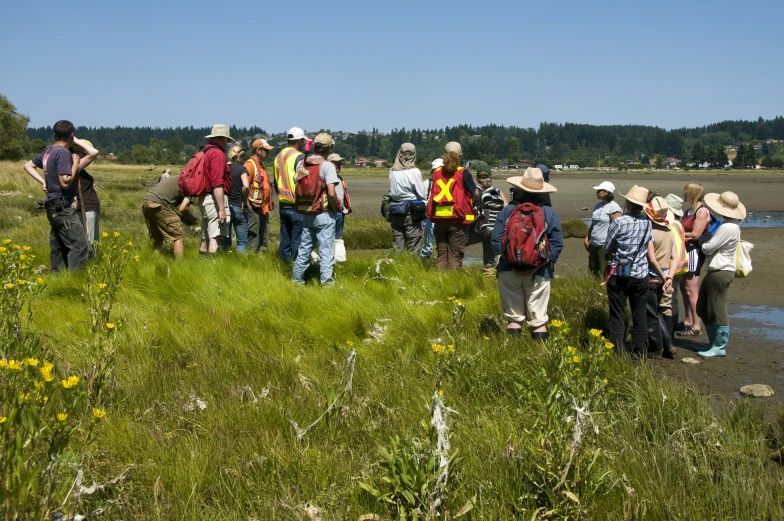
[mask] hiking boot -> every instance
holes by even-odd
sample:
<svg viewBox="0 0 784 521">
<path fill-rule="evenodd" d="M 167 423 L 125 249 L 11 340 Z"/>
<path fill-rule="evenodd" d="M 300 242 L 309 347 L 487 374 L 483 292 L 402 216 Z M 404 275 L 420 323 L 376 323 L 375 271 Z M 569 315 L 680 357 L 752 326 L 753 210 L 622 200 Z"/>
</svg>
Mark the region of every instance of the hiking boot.
<svg viewBox="0 0 784 521">
<path fill-rule="evenodd" d="M 539 342 L 544 343 L 548 341 L 549 337 L 549 332 L 544 331 L 546 332 L 532 332 L 531 335 L 533 340 Z"/>
</svg>

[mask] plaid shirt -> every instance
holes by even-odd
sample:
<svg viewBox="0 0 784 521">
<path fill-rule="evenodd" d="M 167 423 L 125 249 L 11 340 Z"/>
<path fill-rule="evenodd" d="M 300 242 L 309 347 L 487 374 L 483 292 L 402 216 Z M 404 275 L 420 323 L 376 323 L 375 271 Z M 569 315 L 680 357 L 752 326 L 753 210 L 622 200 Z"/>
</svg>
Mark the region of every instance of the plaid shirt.
<svg viewBox="0 0 784 521">
<path fill-rule="evenodd" d="M 643 280 L 648 274 L 647 243 L 653 241 L 651 222 L 642 211 L 636 218 L 628 213 L 610 223 L 605 246 L 606 252 L 613 255 L 609 264 L 612 268 L 617 262 L 616 258 L 618 254 L 628 258 L 637 252 L 632 262 L 630 277 Z"/>
</svg>

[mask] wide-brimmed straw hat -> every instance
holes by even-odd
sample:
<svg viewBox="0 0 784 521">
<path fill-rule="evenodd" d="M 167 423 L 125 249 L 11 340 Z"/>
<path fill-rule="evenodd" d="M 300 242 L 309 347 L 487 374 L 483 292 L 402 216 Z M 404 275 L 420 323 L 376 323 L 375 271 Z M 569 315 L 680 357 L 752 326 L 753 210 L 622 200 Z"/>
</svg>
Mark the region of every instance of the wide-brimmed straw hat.
<svg viewBox="0 0 784 521">
<path fill-rule="evenodd" d="M 624 198 L 634 203 L 644 207 L 647 203 L 647 199 L 649 194 L 649 190 L 643 187 L 637 186 L 639 185 L 634 185 L 627 194 L 619 194 Z"/>
<path fill-rule="evenodd" d="M 728 218 L 742 220 L 746 218 L 746 207 L 739 201 L 739 197 L 734 192 L 726 191 L 720 194 L 716 193 L 709 193 L 704 196 L 704 201 L 711 211 Z"/>
<path fill-rule="evenodd" d="M 210 135 L 204 137 L 208 139 L 214 138 L 225 137 L 231 141 L 235 140 L 230 136 L 229 127 L 226 125 L 221 124 L 213 125 Z"/>
<path fill-rule="evenodd" d="M 537 193 L 550 193 L 557 192 L 557 189 L 549 183 L 545 182 L 542 172 L 539 168 L 534 168 L 528 167 L 522 176 L 517 176 L 509 177 L 506 181 L 516 187 L 528 192 Z"/>
<path fill-rule="evenodd" d="M 651 201 L 651 202 L 645 205 L 644 209 L 646 213 L 652 221 L 658 224 L 667 225 L 676 219 L 666 200 L 660 196 L 656 196 Z"/>
</svg>

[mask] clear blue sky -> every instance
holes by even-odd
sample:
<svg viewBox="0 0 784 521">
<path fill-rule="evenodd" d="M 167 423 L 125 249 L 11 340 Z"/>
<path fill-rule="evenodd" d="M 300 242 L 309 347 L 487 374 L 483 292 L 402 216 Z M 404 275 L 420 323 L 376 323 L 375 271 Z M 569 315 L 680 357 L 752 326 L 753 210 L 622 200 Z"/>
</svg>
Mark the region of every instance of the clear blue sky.
<svg viewBox="0 0 784 521">
<path fill-rule="evenodd" d="M 536 126 L 542 121 L 606 124 L 649 124 L 669 128 L 700 125 L 727 119 L 751 119 L 784 115 L 784 30 L 784 3 L 769 1 L 538 1 L 411 1 L 245 2 L 103 1 L 60 2 L 42 1 L 6 2 L 0 22 L 3 50 L 0 56 L 0 89 L 35 126 L 50 125 L 62 118 L 88 126 L 206 126 L 216 123 L 258 126 L 275 133 L 292 126 L 344 130 L 408 128 L 438 128 L 461 123 Z"/>
</svg>

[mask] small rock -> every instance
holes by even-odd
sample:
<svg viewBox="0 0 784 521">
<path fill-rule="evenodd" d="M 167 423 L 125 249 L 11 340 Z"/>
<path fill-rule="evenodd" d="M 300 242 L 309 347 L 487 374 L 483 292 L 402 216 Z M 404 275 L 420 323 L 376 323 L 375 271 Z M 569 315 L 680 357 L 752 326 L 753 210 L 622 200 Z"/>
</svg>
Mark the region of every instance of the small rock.
<svg viewBox="0 0 784 521">
<path fill-rule="evenodd" d="M 750 384 L 752 385 L 747 385 L 740 388 L 740 392 L 745 395 L 749 396 L 758 397 L 769 397 L 774 395 L 774 390 L 770 386 L 762 384 Z"/>
<path fill-rule="evenodd" d="M 583 212 L 584 211 L 588 211 L 590 209 L 587 207 L 582 207 Z"/>
<path fill-rule="evenodd" d="M 700 362 L 697 360 L 691 357 L 687 357 L 682 359 L 681 358 L 681 362 L 685 364 L 689 364 L 698 365 Z"/>
</svg>

